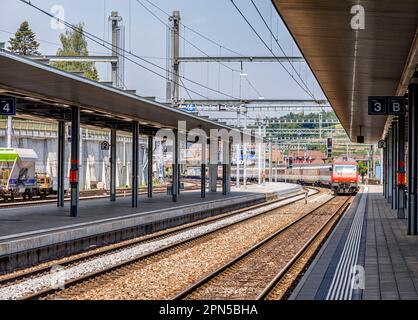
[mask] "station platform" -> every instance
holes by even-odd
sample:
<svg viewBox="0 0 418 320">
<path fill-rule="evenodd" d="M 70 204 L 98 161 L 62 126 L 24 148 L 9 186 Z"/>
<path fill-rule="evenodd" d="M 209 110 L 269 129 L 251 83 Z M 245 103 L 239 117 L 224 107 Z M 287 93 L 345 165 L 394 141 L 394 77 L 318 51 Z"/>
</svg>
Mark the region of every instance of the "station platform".
<svg viewBox="0 0 418 320">
<path fill-rule="evenodd" d="M 37 205 L 26 207 L 6 208 L 0 210 L 0 272 L 40 262 L 47 258 L 54 258 L 81 251 L 91 247 L 120 241 L 211 216 L 262 202 L 273 196 L 280 196 L 301 191 L 301 186 L 294 184 L 289 184 L 277 182 L 260 185 L 248 185 L 246 189 L 240 189 L 232 188 L 231 193 L 224 195 L 220 192 L 207 192 L 204 200 L 200 196 L 200 191 L 182 191 L 177 202 L 172 202 L 171 196 L 159 193 L 150 198 L 140 194 L 139 208 L 131 208 L 131 197 L 118 197 L 116 201 L 112 202 L 107 198 L 80 201 L 79 208 L 79 216 L 70 218 L 68 203 L 65 208 L 57 208 L 56 204 Z"/>
<path fill-rule="evenodd" d="M 290 300 L 379 300 L 418 299 L 418 236 L 407 236 L 407 228 L 406 219 L 398 219 L 382 194 L 382 186 L 364 186 L 351 206 L 340 220 L 327 240 L 290 296 Z"/>
</svg>

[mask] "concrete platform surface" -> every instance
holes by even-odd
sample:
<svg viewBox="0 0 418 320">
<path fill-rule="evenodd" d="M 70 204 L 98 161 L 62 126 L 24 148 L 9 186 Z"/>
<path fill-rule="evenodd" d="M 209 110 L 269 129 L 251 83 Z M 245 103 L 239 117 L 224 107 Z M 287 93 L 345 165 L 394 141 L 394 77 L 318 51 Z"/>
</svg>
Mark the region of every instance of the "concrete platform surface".
<svg viewBox="0 0 418 320">
<path fill-rule="evenodd" d="M 291 295 L 290 299 L 305 300 L 359 300 L 418 299 L 418 236 L 407 236 L 407 219 L 398 219 L 395 213 L 382 195 L 382 186 L 366 186 L 358 195 L 350 208 L 341 219 L 324 245 Z"/>
<path fill-rule="evenodd" d="M 131 208 L 131 197 L 122 198 L 118 197 L 116 202 L 111 202 L 107 199 L 100 199 L 80 201 L 79 217 L 69 217 L 69 209 L 68 204 L 63 208 L 57 208 L 55 204 L 50 204 L 26 207 L 9 208 L 0 210 L 0 257 L 14 253 L 50 245 L 54 243 L 64 243 L 71 240 L 84 238 L 107 233 L 136 228 L 142 225 L 146 225 L 147 230 L 154 230 L 165 227 L 171 223 L 179 224 L 183 216 L 188 218 L 195 214 L 221 211 L 225 208 L 243 206 L 245 202 L 249 204 L 264 201 L 268 195 L 282 195 L 301 190 L 300 185 L 280 183 L 267 183 L 263 185 L 250 185 L 244 190 L 232 189 L 231 193 L 225 196 L 219 191 L 215 193 L 207 192 L 205 200 L 200 197 L 200 191 L 189 191 L 181 192 L 178 202 L 171 202 L 171 196 L 164 194 L 155 194 L 151 199 L 141 194 L 139 202 L 139 208 Z"/>
</svg>

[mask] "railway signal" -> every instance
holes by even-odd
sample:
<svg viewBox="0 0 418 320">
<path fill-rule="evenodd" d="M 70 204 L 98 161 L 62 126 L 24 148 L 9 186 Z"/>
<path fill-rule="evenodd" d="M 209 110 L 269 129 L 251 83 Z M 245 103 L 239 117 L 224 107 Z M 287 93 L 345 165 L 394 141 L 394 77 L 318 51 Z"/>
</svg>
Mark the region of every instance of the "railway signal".
<svg viewBox="0 0 418 320">
<path fill-rule="evenodd" d="M 327 138 L 327 158 L 330 159 L 332 158 L 332 149 L 333 143 L 332 138 Z"/>
</svg>

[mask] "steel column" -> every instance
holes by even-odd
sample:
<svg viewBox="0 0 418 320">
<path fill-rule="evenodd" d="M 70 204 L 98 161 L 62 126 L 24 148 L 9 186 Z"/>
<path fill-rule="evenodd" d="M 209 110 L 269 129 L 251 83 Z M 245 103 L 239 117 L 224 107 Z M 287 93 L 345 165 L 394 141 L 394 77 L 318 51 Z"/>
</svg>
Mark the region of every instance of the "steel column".
<svg viewBox="0 0 418 320">
<path fill-rule="evenodd" d="M 388 195 L 387 186 L 387 148 L 388 140 L 389 139 L 385 138 L 385 146 L 383 149 L 383 156 L 381 160 L 382 171 L 383 185 L 383 194 L 386 199 Z"/>
<path fill-rule="evenodd" d="M 137 209 L 138 205 L 138 190 L 139 168 L 139 126 L 138 121 L 133 121 L 132 124 L 132 184 L 131 188 L 132 192 L 132 207 Z"/>
<path fill-rule="evenodd" d="M 79 193 L 79 169 L 80 141 L 80 107 L 76 106 L 72 106 L 71 109 L 71 167 L 70 174 L 71 196 L 71 200 L 70 213 L 71 217 L 75 217 L 78 215 Z"/>
<path fill-rule="evenodd" d="M 172 173 L 172 200 L 173 202 L 177 202 L 178 198 L 179 180 L 179 166 L 178 162 L 179 158 L 178 149 L 179 145 L 178 144 L 178 131 L 176 130 L 174 131 L 173 152 Z"/>
<path fill-rule="evenodd" d="M 228 172 L 227 164 L 229 160 L 229 145 L 228 141 L 222 141 L 222 194 L 225 195 L 227 194 L 227 178 Z"/>
<path fill-rule="evenodd" d="M 398 160 L 398 172 L 400 176 L 405 176 L 405 115 L 400 115 L 398 121 L 398 150 L 397 154 Z M 398 181 L 398 196 L 397 194 L 398 202 L 398 208 L 397 217 L 402 219 L 405 218 L 405 188 L 404 181 Z"/>
<path fill-rule="evenodd" d="M 273 171 L 272 173 L 273 168 L 272 164 L 273 154 L 273 148 L 272 143 L 273 142 L 269 141 L 269 181 L 271 184 L 273 177 Z"/>
<path fill-rule="evenodd" d="M 392 142 L 393 144 L 392 135 L 392 128 L 390 128 L 388 132 L 388 148 L 387 167 L 387 173 L 388 173 L 387 177 L 388 187 L 388 194 L 387 201 L 388 203 L 392 203 L 392 184 L 393 180 L 392 173 L 392 165 L 393 161 L 392 154 Z"/>
<path fill-rule="evenodd" d="M 148 154 L 147 152 L 148 159 L 147 164 L 148 162 L 148 172 L 147 176 L 148 180 L 147 185 L 147 195 L 150 199 L 152 197 L 153 189 L 153 136 L 151 135 L 149 136 L 148 137 Z"/>
<path fill-rule="evenodd" d="M 58 121 L 58 160 L 57 181 L 57 207 L 64 207 L 65 180 L 65 121 Z"/>
<path fill-rule="evenodd" d="M 409 85 L 408 94 L 408 121 L 409 125 L 408 156 L 408 235 L 417 235 L 417 198 L 417 179 L 418 169 L 417 156 L 418 148 L 417 144 L 418 124 L 418 83 L 414 83 Z"/>
<path fill-rule="evenodd" d="M 397 148 L 398 144 L 397 137 L 397 130 L 398 126 L 397 121 L 393 121 L 392 136 L 392 160 L 393 158 L 392 165 L 392 203 L 391 205 L 392 209 L 397 210 L 398 204 L 398 199 L 397 180 L 397 170 L 398 166 L 397 155 Z"/>
<path fill-rule="evenodd" d="M 233 155 L 232 150 L 232 140 L 230 140 L 228 146 L 228 153 L 227 172 L 227 193 L 229 193 L 231 192 L 231 188 L 232 164 L 232 159 Z"/>
<path fill-rule="evenodd" d="M 209 146 L 209 150 L 210 154 L 209 156 L 210 160 L 209 165 L 209 188 L 211 192 L 217 192 L 217 187 L 218 167 L 218 155 L 219 145 L 218 141 L 210 141 Z"/>
<path fill-rule="evenodd" d="M 240 144 L 237 144 L 236 147 L 236 187 L 239 188 L 240 188 L 240 167 L 241 153 Z"/>
<path fill-rule="evenodd" d="M 205 198 L 206 194 L 206 146 L 206 142 L 202 142 L 201 147 L 202 151 L 201 149 L 201 198 Z"/>
<path fill-rule="evenodd" d="M 116 129 L 111 129 L 110 142 L 110 201 L 116 201 Z"/>
</svg>

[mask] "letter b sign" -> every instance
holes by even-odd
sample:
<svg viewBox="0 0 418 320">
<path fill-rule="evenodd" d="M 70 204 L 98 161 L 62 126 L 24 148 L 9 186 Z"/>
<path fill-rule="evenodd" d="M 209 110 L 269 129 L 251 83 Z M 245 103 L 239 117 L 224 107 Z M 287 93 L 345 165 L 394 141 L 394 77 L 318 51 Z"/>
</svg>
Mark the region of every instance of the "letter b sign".
<svg viewBox="0 0 418 320">
<path fill-rule="evenodd" d="M 404 113 L 405 111 L 405 99 L 402 97 L 388 97 L 388 114 L 391 115 L 400 115 Z"/>
</svg>

